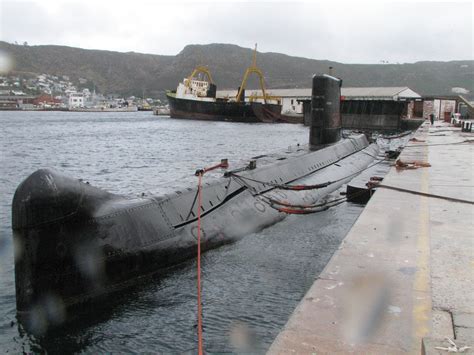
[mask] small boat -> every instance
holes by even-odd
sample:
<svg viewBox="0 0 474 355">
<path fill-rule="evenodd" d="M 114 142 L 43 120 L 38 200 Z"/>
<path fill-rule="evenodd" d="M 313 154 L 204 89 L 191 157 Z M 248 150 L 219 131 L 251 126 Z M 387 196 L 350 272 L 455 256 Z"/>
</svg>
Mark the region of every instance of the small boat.
<svg viewBox="0 0 474 355">
<path fill-rule="evenodd" d="M 153 108 L 153 113 L 154 115 L 163 116 L 168 116 L 170 115 L 170 111 L 169 107 L 165 106 L 157 106 Z"/>
</svg>

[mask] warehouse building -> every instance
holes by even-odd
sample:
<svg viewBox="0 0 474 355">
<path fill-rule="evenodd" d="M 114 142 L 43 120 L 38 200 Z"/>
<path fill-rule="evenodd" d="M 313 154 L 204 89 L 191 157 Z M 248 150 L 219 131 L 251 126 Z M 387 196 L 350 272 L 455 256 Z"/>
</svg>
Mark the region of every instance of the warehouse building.
<svg viewBox="0 0 474 355">
<path fill-rule="evenodd" d="M 413 118 L 409 110 L 409 106 L 422 101 L 422 97 L 417 93 L 407 87 L 366 87 L 364 88 L 342 88 L 341 93 L 341 109 L 342 123 L 343 127 L 348 129 L 391 130 L 395 130 L 404 128 L 402 118 Z"/>
<path fill-rule="evenodd" d="M 341 87 L 341 105 L 342 123 L 344 128 L 353 129 L 395 130 L 401 128 L 401 118 L 411 118 L 411 111 L 408 110 L 409 106 L 412 107 L 414 102 L 422 102 L 422 97 L 417 93 L 407 87 Z M 308 125 L 311 117 L 311 88 L 298 88 L 294 89 L 268 89 L 266 94 L 281 98 L 282 109 L 282 113 L 286 115 L 304 115 L 305 124 Z M 217 97 L 236 97 L 237 90 L 217 91 Z M 245 94 L 247 100 L 262 95 L 260 90 L 247 90 Z"/>
</svg>

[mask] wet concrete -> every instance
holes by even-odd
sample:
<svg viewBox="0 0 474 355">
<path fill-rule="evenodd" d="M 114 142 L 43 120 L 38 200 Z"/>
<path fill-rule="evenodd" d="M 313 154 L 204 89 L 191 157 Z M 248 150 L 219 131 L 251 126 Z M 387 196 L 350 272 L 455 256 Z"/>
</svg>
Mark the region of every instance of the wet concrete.
<svg viewBox="0 0 474 355">
<path fill-rule="evenodd" d="M 473 268 L 474 246 L 474 205 L 379 188 L 335 254 L 297 307 L 286 325 L 269 349 L 269 354 L 308 353 L 423 353 L 434 354 L 447 352 L 436 348 L 453 346 L 444 338 L 449 337 L 460 348 L 464 346 L 474 347 L 474 275 Z M 414 136 L 420 141 L 411 141 L 400 156 L 401 161 L 415 160 L 430 163 L 431 167 L 403 170 L 392 167 L 382 184 L 465 200 L 474 201 L 473 143 L 451 144 L 474 138 L 473 133 L 464 133 L 448 124 L 436 122 L 434 126 L 423 124 Z"/>
</svg>

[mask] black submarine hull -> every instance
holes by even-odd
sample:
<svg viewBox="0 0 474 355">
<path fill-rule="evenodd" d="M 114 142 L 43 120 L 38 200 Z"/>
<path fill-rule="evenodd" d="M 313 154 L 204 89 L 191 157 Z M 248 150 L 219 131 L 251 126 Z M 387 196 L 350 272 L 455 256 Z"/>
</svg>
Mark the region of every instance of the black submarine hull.
<svg viewBox="0 0 474 355">
<path fill-rule="evenodd" d="M 134 198 L 113 194 L 52 170 L 44 169 L 35 172 L 18 186 L 12 204 L 12 223 L 15 248 L 15 269 L 17 310 L 19 317 L 26 320 L 39 309 L 47 311 L 52 303 L 64 309 L 124 287 L 143 276 L 195 257 L 197 242 L 197 223 L 196 188 L 188 188 L 170 195 Z M 256 169 L 240 172 L 240 176 L 268 183 L 259 183 L 248 180 L 246 184 L 232 176 L 218 178 L 203 185 L 202 224 L 202 249 L 207 250 L 236 240 L 252 232 L 258 231 L 283 219 L 285 214 L 274 209 L 267 203 L 264 197 L 296 203 L 313 203 L 338 188 L 371 163 L 378 150 L 376 144 L 369 145 L 363 135 L 317 151 L 300 148 L 261 158 Z M 340 180 L 324 188 L 305 192 L 279 190 L 269 183 L 322 183 L 333 180 Z"/>
</svg>

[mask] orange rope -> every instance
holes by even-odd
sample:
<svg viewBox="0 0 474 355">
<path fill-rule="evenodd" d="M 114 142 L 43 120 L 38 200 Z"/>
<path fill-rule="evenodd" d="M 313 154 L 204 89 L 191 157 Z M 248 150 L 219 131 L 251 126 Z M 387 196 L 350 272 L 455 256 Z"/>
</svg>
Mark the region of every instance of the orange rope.
<svg viewBox="0 0 474 355">
<path fill-rule="evenodd" d="M 202 173 L 198 173 L 198 190 L 197 223 L 197 285 L 197 291 L 198 313 L 198 354 L 203 355 L 203 350 L 202 327 L 202 313 L 201 290 L 201 210 L 202 198 L 201 194 L 202 190 Z"/>
<path fill-rule="evenodd" d="M 202 195 L 202 180 L 204 173 L 214 170 L 218 168 L 228 168 L 229 164 L 227 159 L 222 159 L 220 164 L 215 165 L 207 168 L 199 169 L 195 172 L 195 175 L 198 176 L 198 194 L 197 217 L 197 291 L 198 313 L 198 355 L 203 355 L 203 345 L 202 322 L 202 312 L 201 289 L 201 217 Z"/>
</svg>

